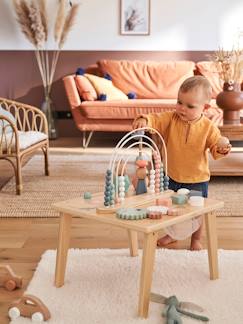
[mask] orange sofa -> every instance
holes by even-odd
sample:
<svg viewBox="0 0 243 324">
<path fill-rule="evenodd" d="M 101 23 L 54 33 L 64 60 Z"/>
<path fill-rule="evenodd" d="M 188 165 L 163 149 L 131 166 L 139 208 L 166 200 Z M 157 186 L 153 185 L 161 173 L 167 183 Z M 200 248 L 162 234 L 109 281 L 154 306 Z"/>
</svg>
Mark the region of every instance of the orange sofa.
<svg viewBox="0 0 243 324">
<path fill-rule="evenodd" d="M 93 84 L 94 89 L 86 88 L 86 79 L 84 86 L 79 84 L 81 77 L 74 75 L 68 75 L 63 78 L 65 88 L 73 117 L 76 125 L 83 133 L 83 146 L 87 147 L 94 131 L 130 131 L 132 122 L 137 115 L 153 112 L 160 112 L 174 109 L 177 101 L 177 95 L 180 84 L 187 78 L 195 74 L 201 73 L 207 77 L 213 86 L 214 92 L 214 97 L 211 102 L 211 107 L 204 113 L 218 125 L 222 119 L 222 111 L 217 107 L 214 99 L 219 91 L 221 86 L 213 71 L 211 62 L 203 62 L 195 63 L 191 61 L 147 62 L 149 61 L 105 60 L 99 60 L 97 65 L 87 68 L 84 75 L 93 81 L 92 75 L 100 76 L 107 75 L 111 77 L 113 86 L 122 91 L 124 94 L 135 93 L 137 99 L 128 99 L 125 95 L 125 98 L 112 100 L 97 100 L 102 91 L 100 85 Z M 87 132 L 90 132 L 88 138 L 86 138 Z"/>
</svg>

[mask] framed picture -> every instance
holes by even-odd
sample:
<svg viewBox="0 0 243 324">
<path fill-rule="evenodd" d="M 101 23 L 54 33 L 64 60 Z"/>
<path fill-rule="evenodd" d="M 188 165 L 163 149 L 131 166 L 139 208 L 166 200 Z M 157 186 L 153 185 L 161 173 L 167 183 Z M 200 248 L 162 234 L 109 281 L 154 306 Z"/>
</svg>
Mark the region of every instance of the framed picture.
<svg viewBox="0 0 243 324">
<path fill-rule="evenodd" d="M 120 35 L 150 35 L 150 0 L 120 0 Z"/>
</svg>

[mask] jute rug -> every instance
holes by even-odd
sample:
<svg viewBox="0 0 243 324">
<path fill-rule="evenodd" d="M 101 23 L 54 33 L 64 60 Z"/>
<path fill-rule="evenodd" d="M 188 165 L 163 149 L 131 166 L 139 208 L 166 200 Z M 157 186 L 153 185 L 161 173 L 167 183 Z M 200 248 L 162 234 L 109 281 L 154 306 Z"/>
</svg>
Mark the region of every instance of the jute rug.
<svg viewBox="0 0 243 324">
<path fill-rule="evenodd" d="M 104 190 L 104 175 L 109 163 L 110 154 L 96 154 L 92 153 L 78 154 L 58 154 L 50 154 L 50 177 L 44 176 L 44 172 L 43 155 L 35 155 L 23 168 L 23 182 L 24 186 L 22 196 L 15 196 L 15 179 L 13 178 L 7 183 L 0 193 L 0 217 L 57 217 L 58 213 L 52 209 L 51 205 L 55 202 L 82 196 L 85 191 L 95 192 Z M 243 201 L 242 197 L 243 187 L 243 178 L 239 177 L 216 177 L 211 180 L 209 187 L 209 191 L 210 197 L 225 201 L 225 207 L 217 212 L 217 216 L 243 216 Z"/>
<path fill-rule="evenodd" d="M 129 255 L 128 250 L 110 250 L 106 249 L 94 250 L 77 250 L 71 249 L 69 252 L 65 284 L 62 288 L 54 288 L 55 251 L 51 250 L 45 252 L 39 264 L 32 280 L 26 292 L 38 296 L 49 308 L 52 318 L 48 323 L 53 324 L 157 324 L 165 323 L 161 316 L 163 305 L 150 303 L 149 318 L 145 320 L 137 318 L 137 306 L 141 256 L 132 258 Z M 220 279 L 212 281 L 209 278 L 209 273 L 207 255 L 206 251 L 194 252 L 183 250 L 172 250 L 160 249 L 156 251 L 155 269 L 153 275 L 152 292 L 167 296 L 176 295 L 180 301 L 190 301 L 199 305 L 204 309 L 203 315 L 208 316 L 211 324 L 242 324 L 243 312 L 242 304 L 243 296 L 243 251 L 233 251 L 219 250 L 219 259 Z M 32 322 L 22 317 L 10 323 L 15 324 L 27 324 Z M 200 322 L 183 316 L 183 324 L 194 324 Z"/>
</svg>

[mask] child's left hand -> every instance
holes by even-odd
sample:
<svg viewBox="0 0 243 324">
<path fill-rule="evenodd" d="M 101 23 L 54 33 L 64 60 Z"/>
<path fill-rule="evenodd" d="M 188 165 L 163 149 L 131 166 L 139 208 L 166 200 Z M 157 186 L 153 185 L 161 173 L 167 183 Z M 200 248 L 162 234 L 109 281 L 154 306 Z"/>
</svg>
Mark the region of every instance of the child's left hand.
<svg viewBox="0 0 243 324">
<path fill-rule="evenodd" d="M 229 139 L 227 137 L 221 136 L 218 141 L 217 144 L 217 153 L 225 155 L 227 155 L 231 150 L 232 145 L 230 143 Z"/>
<path fill-rule="evenodd" d="M 230 144 L 226 145 L 228 146 L 221 147 L 217 146 L 217 153 L 221 154 L 226 155 L 231 151 L 232 145 Z"/>
</svg>

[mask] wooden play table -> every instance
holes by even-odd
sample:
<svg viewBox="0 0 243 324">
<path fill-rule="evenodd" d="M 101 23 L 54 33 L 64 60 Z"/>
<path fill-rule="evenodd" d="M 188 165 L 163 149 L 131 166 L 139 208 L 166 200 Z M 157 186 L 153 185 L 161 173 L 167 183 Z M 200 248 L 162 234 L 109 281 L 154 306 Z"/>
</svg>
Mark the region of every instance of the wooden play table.
<svg viewBox="0 0 243 324">
<path fill-rule="evenodd" d="M 214 211 L 223 207 L 223 202 L 210 199 L 205 199 L 205 203 L 203 207 L 193 207 L 187 204 L 183 208 L 183 214 L 179 216 L 165 216 L 159 220 L 152 220 L 148 219 L 140 220 L 123 220 L 116 217 L 115 213 L 97 212 L 96 207 L 98 206 L 102 207 L 104 193 L 93 194 L 91 201 L 80 198 L 73 199 L 53 204 L 53 207 L 60 212 L 60 217 L 59 234 L 56 263 L 55 278 L 55 287 L 61 287 L 64 283 L 65 271 L 66 267 L 68 250 L 69 246 L 72 217 L 80 217 L 90 219 L 95 221 L 120 227 L 127 231 L 128 235 L 130 254 L 133 257 L 138 255 L 138 240 L 137 235 L 139 231 L 144 234 L 143 246 L 143 252 L 140 279 L 140 283 L 138 309 L 138 316 L 146 318 L 148 315 L 149 304 L 155 253 L 158 236 L 158 232 L 167 227 L 200 216 L 205 216 L 209 265 L 210 279 L 218 279 L 218 273 L 217 243 L 216 222 L 216 217 Z M 142 208 L 156 204 L 154 199 L 172 195 L 173 191 L 169 190 L 167 192 L 159 194 L 144 194 L 137 196 L 127 197 L 124 203 L 126 207 L 140 207 Z"/>
</svg>

